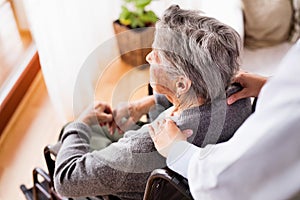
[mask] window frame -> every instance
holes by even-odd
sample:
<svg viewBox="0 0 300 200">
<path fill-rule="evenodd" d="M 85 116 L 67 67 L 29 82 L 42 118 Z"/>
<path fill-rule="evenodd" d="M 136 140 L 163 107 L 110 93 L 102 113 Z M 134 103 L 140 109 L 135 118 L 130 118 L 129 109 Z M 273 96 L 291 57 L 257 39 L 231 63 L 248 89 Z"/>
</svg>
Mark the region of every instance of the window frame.
<svg viewBox="0 0 300 200">
<path fill-rule="evenodd" d="M 10 79 L 9 82 L 1 92 L 0 97 L 0 136 L 0 138 L 6 126 L 9 122 L 22 100 L 36 76 L 40 70 L 40 63 L 38 54 L 36 48 L 33 43 L 29 48 L 27 52 L 27 56 L 26 57 L 18 69 Z"/>
<path fill-rule="evenodd" d="M 18 107 L 29 88 L 32 83 L 40 70 L 40 65 L 39 58 L 36 47 L 33 41 L 31 41 L 31 44 L 27 47 L 25 51 L 25 55 L 19 63 L 17 68 L 11 73 L 3 85 L 1 86 L 0 91 L 0 140 L 4 130 Z M 20 32 L 25 32 L 23 31 L 29 32 L 29 30 L 21 30 L 21 27 L 19 25 L 18 19 L 16 15 L 16 11 L 14 5 L 15 2 L 11 0 L 0 0 L 0 7 L 6 5 L 4 4 L 9 3 L 12 9 L 16 23 Z"/>
</svg>

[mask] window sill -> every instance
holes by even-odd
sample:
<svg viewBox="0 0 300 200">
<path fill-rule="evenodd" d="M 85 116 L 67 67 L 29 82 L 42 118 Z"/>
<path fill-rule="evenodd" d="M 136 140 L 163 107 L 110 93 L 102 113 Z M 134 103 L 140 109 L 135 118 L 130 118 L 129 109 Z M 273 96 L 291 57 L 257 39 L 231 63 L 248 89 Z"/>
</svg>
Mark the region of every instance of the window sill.
<svg viewBox="0 0 300 200">
<path fill-rule="evenodd" d="M 18 68 L 9 79 L 9 81 L 3 88 L 0 92 L 0 120 L 1 118 L 0 125 L 0 138 L 3 131 L 9 121 L 23 98 L 40 69 L 39 57 L 36 48 L 33 42 L 28 48 L 26 52 L 26 56 L 24 60 Z"/>
</svg>

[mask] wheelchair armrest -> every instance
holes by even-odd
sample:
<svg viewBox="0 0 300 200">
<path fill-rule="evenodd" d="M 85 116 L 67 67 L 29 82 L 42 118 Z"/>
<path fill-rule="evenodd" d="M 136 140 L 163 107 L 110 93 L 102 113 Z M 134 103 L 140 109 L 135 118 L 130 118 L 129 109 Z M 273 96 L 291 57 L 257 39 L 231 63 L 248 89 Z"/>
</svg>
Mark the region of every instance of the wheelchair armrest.
<svg viewBox="0 0 300 200">
<path fill-rule="evenodd" d="M 148 179 L 144 196 L 144 200 L 147 200 L 152 195 L 150 195 L 153 189 L 153 184 L 156 179 L 162 179 L 168 182 L 174 187 L 181 193 L 186 197 L 189 199 L 193 199 L 193 198 L 190 192 L 187 179 L 182 176 L 179 174 L 166 167 L 167 168 L 157 169 L 153 171 Z"/>
<path fill-rule="evenodd" d="M 53 145 L 47 145 L 44 149 L 44 156 L 48 170 L 50 178 L 51 178 L 51 182 L 53 183 L 53 178 L 55 166 L 55 157 L 56 157 L 59 150 L 61 146 L 61 143 L 58 142 L 57 144 Z"/>
<path fill-rule="evenodd" d="M 61 146 L 61 143 L 59 142 L 54 145 L 47 145 L 44 149 L 44 154 L 47 153 L 52 154 L 50 155 L 56 156 Z"/>
</svg>

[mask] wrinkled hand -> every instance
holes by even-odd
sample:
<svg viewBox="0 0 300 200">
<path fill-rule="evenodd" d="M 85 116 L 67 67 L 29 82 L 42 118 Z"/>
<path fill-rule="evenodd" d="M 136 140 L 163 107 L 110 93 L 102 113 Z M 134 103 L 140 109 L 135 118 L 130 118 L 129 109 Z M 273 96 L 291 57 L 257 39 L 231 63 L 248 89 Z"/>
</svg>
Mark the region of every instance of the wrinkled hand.
<svg viewBox="0 0 300 200">
<path fill-rule="evenodd" d="M 101 102 L 97 101 L 99 102 L 94 102 L 94 104 L 89 106 L 79 117 L 76 121 L 80 121 L 90 126 L 98 124 L 100 125 L 104 125 L 112 123 L 113 119 L 112 109 L 111 108 L 109 104 L 102 102 Z"/>
<path fill-rule="evenodd" d="M 111 130 L 114 132 L 116 128 L 118 128 L 120 133 L 124 132 L 131 129 L 135 126 L 136 123 L 143 115 L 148 113 L 151 108 L 151 107 L 155 105 L 155 98 L 152 94 L 151 96 L 147 96 L 140 99 L 131 103 L 123 103 L 119 104 L 117 108 L 113 111 L 114 121 L 114 122 L 111 127 Z"/>
<path fill-rule="evenodd" d="M 228 105 L 232 104 L 238 100 L 241 99 L 249 97 L 257 97 L 259 94 L 261 89 L 266 82 L 267 81 L 267 77 L 262 76 L 250 73 L 243 71 L 239 71 L 239 72 L 234 78 L 232 81 L 234 83 L 240 83 L 243 88 L 242 90 L 230 96 L 227 100 Z"/>
<path fill-rule="evenodd" d="M 138 106 L 139 105 L 135 102 L 131 103 L 122 103 L 118 105 L 116 109 L 113 110 L 113 113 L 114 121 L 111 128 L 111 131 L 114 132 L 117 127 L 120 133 L 124 133 L 126 131 L 131 129 L 135 124 L 142 116 L 144 113 L 139 110 Z"/>
<path fill-rule="evenodd" d="M 157 121 L 156 123 L 149 125 L 149 132 L 152 139 L 154 143 L 156 148 L 161 155 L 165 157 L 167 157 L 169 153 L 171 145 L 175 142 L 178 141 L 186 141 L 188 137 L 190 137 L 193 133 L 194 132 L 190 129 L 184 130 L 182 133 L 181 131 L 172 120 L 168 119 L 163 119 L 165 120 Z"/>
</svg>

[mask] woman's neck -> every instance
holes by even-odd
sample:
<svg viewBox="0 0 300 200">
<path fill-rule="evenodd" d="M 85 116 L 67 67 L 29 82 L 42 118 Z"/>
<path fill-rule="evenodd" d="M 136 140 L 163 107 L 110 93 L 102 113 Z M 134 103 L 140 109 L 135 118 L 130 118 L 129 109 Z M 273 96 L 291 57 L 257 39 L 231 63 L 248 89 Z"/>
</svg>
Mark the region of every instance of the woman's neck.
<svg viewBox="0 0 300 200">
<path fill-rule="evenodd" d="M 205 102 L 203 98 L 199 98 L 193 101 L 194 100 L 188 100 L 180 102 L 178 101 L 179 102 L 174 102 L 173 105 L 174 105 L 174 109 L 172 113 L 173 116 L 178 115 L 180 115 L 182 111 L 183 111 L 190 108 L 200 106 L 204 104 Z"/>
</svg>

